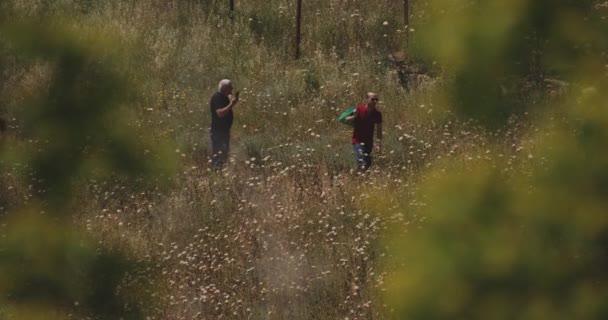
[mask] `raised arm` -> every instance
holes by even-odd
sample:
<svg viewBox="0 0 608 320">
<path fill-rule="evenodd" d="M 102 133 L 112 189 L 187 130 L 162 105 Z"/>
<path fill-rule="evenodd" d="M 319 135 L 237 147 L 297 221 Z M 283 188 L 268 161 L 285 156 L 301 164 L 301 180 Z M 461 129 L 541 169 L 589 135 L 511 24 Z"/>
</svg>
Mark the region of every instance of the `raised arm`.
<svg viewBox="0 0 608 320">
<path fill-rule="evenodd" d="M 231 109 L 238 103 L 239 99 L 239 92 L 237 91 L 234 96 L 230 99 L 230 102 L 226 107 L 217 109 L 216 112 L 216 113 L 219 118 L 223 118 L 226 114 L 228 114 Z"/>
</svg>

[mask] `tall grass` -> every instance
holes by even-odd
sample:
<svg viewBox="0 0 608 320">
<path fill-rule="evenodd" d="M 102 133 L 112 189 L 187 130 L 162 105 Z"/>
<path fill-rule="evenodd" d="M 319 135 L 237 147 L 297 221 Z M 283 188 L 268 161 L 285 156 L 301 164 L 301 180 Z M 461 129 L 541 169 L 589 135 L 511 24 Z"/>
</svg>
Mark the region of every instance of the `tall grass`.
<svg viewBox="0 0 608 320">
<path fill-rule="evenodd" d="M 293 61 L 294 1 L 236 1 L 236 17 L 231 21 L 224 1 L 38 1 L 10 0 L 2 5 L 17 19 L 22 16 L 63 16 L 76 26 L 88 26 L 100 33 L 118 34 L 121 44 L 106 50 L 124 53 L 130 58 L 121 66 L 139 85 L 136 89 L 143 102 L 131 111 L 137 116 L 132 125 L 143 129 L 147 138 L 171 138 L 181 173 L 171 177 L 157 177 L 174 182 L 169 191 L 150 187 L 144 193 L 120 182 L 81 181 L 81 194 L 74 200 L 75 220 L 104 246 L 125 248 L 135 260 L 145 261 L 147 266 L 125 281 L 125 286 L 153 284 L 156 301 L 140 301 L 152 319 L 345 319 L 388 319 L 392 314 L 381 297 L 387 270 L 403 266 L 380 264 L 381 258 L 390 254 L 390 248 L 378 243 L 388 226 L 398 226 L 406 233 L 410 223 L 425 218 L 409 212 L 426 204 L 417 192 L 421 171 L 443 159 L 458 159 L 466 169 L 485 154 L 489 164 L 498 156 L 509 160 L 505 170 L 524 170 L 534 159 L 534 141 L 527 138 L 534 127 L 526 122 L 531 115 L 515 118 L 502 131 L 490 132 L 449 112 L 449 103 L 431 99 L 445 87 L 432 63 L 426 67 L 436 73 L 420 78 L 414 89 L 404 88 L 390 54 L 405 50 L 405 33 L 411 33 L 410 43 L 415 46 L 415 31 L 425 19 L 424 2 L 414 2 L 412 26 L 400 26 L 401 13 L 387 1 L 305 1 L 302 60 Z M 351 129 L 336 122 L 337 116 L 349 105 L 361 103 L 366 91 L 378 91 L 385 122 L 384 149 L 367 176 L 356 175 L 350 142 Z M 208 170 L 209 98 L 222 78 L 231 78 L 242 94 L 236 109 L 230 162 L 221 174 Z M 49 84 L 44 66 L 20 67 L 19 61 L 8 61 L 8 75 L 0 87 L 11 133 L 20 136 L 17 102 Z M 1 175 L 0 213 L 20 205 L 35 188 L 35 182 L 15 179 L 20 164 L 12 162 Z M 402 197 L 385 199 L 390 212 L 380 215 L 369 204 L 369 195 L 386 189 L 397 190 Z M 499 141 L 501 150 L 490 150 L 491 141 Z M 37 144 L 22 137 L 24 144 Z M 82 37 L 96 37 L 91 32 Z"/>
</svg>

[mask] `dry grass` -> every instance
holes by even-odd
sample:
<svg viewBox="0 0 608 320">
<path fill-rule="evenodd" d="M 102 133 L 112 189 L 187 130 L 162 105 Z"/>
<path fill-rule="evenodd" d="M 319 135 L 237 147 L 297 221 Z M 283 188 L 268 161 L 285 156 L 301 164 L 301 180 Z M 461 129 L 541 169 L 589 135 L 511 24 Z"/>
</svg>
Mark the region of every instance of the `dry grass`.
<svg viewBox="0 0 608 320">
<path fill-rule="evenodd" d="M 70 15 L 75 24 L 98 26 L 100 32 L 112 32 L 120 37 L 123 47 L 114 49 L 133 53 L 124 70 L 140 85 L 142 99 L 136 124 L 153 137 L 168 137 L 174 142 L 181 172 L 173 177 L 170 190 L 150 188 L 143 192 L 123 183 L 84 181 L 82 191 L 75 200 L 75 219 L 105 246 L 123 248 L 144 267 L 124 285 L 153 284 L 156 301 L 141 301 L 152 319 L 391 319 L 391 311 L 382 301 L 386 270 L 402 266 L 384 265 L 382 257 L 390 254 L 390 247 L 381 240 L 388 227 L 406 228 L 422 218 L 414 213 L 425 201 L 416 193 L 421 171 L 447 158 L 461 160 L 464 168 L 478 160 L 469 156 L 487 148 L 487 161 L 507 159 L 505 170 L 525 170 L 533 158 L 534 142 L 525 138 L 532 128 L 524 119 L 514 119 L 503 131 L 491 134 L 449 113 L 449 106 L 433 99 L 442 88 L 441 77 L 427 78 L 413 90 L 404 89 L 387 55 L 402 48 L 405 26 L 399 26 L 400 13 L 385 2 L 355 1 L 307 1 L 303 47 L 305 59 L 295 62 L 290 59 L 293 1 L 237 2 L 237 17 L 231 23 L 219 3 L 197 5 L 186 1 L 73 1 L 55 2 L 11 0 L 15 11 L 29 16 L 46 13 Z M 376 156 L 372 171 L 365 177 L 354 174 L 349 128 L 334 121 L 345 106 L 362 102 L 362 96 L 369 90 L 379 91 L 385 122 L 384 153 Z M 241 101 L 236 108 L 231 160 L 224 172 L 218 174 L 207 170 L 209 116 L 207 103 L 219 79 L 229 76 L 241 91 Z M 0 212 L 11 209 L 27 199 L 33 186 L 13 179 L 12 171 L 23 170 L 16 165 L 1 175 Z M 16 93 L 44 83 L 44 74 L 35 70 L 20 70 L 8 82 Z M 389 212 L 377 212 L 369 196 L 396 189 L 403 197 L 387 200 Z M 502 150 L 489 150 L 490 141 L 502 140 Z M 19 118 L 10 121 L 11 130 L 18 131 Z M 9 104 L 8 114 L 18 114 Z M 396 208 L 411 208 L 411 212 L 402 212 Z"/>
</svg>

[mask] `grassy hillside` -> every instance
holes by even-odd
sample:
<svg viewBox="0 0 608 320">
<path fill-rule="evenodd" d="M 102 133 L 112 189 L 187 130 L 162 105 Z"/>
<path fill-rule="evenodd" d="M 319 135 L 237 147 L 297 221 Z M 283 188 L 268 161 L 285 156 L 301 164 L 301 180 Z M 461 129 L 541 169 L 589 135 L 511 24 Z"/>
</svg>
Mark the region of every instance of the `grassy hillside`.
<svg viewBox="0 0 608 320">
<path fill-rule="evenodd" d="M 476 121 L 453 113 L 449 99 L 436 99 L 448 90 L 449 66 L 417 53 L 417 49 L 434 45 L 418 35 L 436 10 L 423 1 L 412 1 L 410 25 L 404 27 L 401 1 L 304 1 L 302 58 L 294 61 L 295 0 L 236 1 L 232 19 L 226 1 L 145 0 L 141 1 L 44 1 L 8 0 L 0 4 L 1 17 L 9 24 L 29 18 L 51 28 L 60 24 L 75 32 L 83 42 L 101 39 L 103 44 L 86 48 L 101 58 L 119 56 L 123 58 L 98 64 L 122 74 L 131 82 L 127 102 L 120 106 L 127 124 L 138 133 L 133 141 L 157 144 L 169 143 L 169 155 L 177 163 L 173 172 L 134 182 L 116 174 L 111 180 L 78 179 L 69 206 L 77 225 L 91 235 L 102 249 L 123 251 L 141 266 L 124 279 L 120 288 L 145 288 L 151 297 L 137 301 L 151 319 L 388 319 L 397 317 L 384 297 L 388 272 L 407 269 L 407 265 L 390 260 L 395 248 L 385 237 L 389 229 L 405 235 L 426 219 L 421 210 L 428 205 L 426 196 L 419 193 L 419 185 L 428 178 L 422 174 L 432 167 L 436 176 L 456 171 L 466 173 L 480 166 L 498 167 L 504 177 L 529 174 L 542 156 L 537 153 L 538 116 L 545 108 L 513 115 L 498 127 L 487 128 Z M 50 63 L 8 54 L 9 46 L 0 46 L 0 116 L 5 119 L 7 148 L 17 153 L 22 149 L 44 149 L 53 143 L 23 133 L 24 101 L 48 91 L 54 70 Z M 357 176 L 350 143 L 350 128 L 335 121 L 347 106 L 362 102 L 367 91 L 379 93 L 385 133 L 383 154 L 375 156 L 373 169 L 367 176 Z M 209 171 L 208 101 L 222 78 L 231 78 L 242 97 L 235 110 L 230 163 L 222 173 Z M 2 161 L 0 211 L 4 216 L 47 191 L 40 189 L 29 168 L 22 162 Z M 558 99 L 545 94 L 551 90 L 545 82 L 523 79 L 517 97 L 537 106 Z M 558 121 L 564 114 L 558 108 L 550 112 Z"/>
</svg>

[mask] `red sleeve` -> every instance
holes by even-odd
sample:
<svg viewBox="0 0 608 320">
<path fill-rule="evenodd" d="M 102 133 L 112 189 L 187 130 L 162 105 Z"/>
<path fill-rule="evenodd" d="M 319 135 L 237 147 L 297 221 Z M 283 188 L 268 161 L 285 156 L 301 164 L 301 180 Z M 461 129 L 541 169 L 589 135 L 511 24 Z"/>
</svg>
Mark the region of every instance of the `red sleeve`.
<svg viewBox="0 0 608 320">
<path fill-rule="evenodd" d="M 358 113 L 362 113 L 360 112 L 364 111 L 363 109 L 363 105 L 360 105 L 356 107 L 356 112 Z"/>
</svg>

